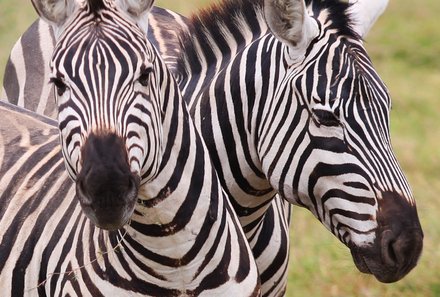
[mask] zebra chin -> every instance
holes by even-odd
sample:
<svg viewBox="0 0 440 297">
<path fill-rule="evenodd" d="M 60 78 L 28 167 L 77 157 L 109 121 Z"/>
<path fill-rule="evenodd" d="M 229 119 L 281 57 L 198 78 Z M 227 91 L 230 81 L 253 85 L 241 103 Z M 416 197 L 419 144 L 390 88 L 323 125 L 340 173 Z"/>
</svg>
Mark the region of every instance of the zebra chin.
<svg viewBox="0 0 440 297">
<path fill-rule="evenodd" d="M 376 238 L 374 242 L 371 246 L 360 247 L 350 244 L 349 245 L 354 262 L 359 271 L 374 275 L 380 282 L 387 283 L 395 282 L 401 279 L 405 276 L 416 266 L 423 249 L 423 233 L 417 213 L 416 206 L 410 203 L 404 198 L 395 193 L 389 192 L 383 193 L 383 199 L 379 200 L 379 210 L 377 216 L 379 226 L 376 232 Z"/>
<path fill-rule="evenodd" d="M 115 230 L 124 226 L 130 219 L 134 211 L 137 199 L 140 182 L 140 176 L 131 172 L 125 147 L 124 142 L 120 137 L 114 134 L 90 134 L 81 151 L 82 168 L 77 176 L 76 183 L 76 193 L 84 213 L 97 227 L 108 230 Z"/>
<path fill-rule="evenodd" d="M 91 202 L 88 197 L 83 197 L 77 189 L 77 195 L 84 213 L 87 217 L 96 227 L 110 231 L 119 229 L 129 222 L 130 218 L 132 217 L 137 199 L 137 190 L 135 194 L 126 194 L 125 197 L 116 195 L 110 196 L 100 196 L 91 198 L 96 202 Z"/>
</svg>

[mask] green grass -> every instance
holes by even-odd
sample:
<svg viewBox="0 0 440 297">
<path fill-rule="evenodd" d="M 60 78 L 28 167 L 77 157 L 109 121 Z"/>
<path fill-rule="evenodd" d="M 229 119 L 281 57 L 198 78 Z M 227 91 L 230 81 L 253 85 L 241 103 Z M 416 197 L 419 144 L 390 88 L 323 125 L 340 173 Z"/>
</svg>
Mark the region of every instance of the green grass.
<svg viewBox="0 0 440 297">
<path fill-rule="evenodd" d="M 353 263 L 348 249 L 339 242 L 305 210 L 295 208 L 293 213 L 292 242 L 288 291 L 287 295 L 296 297 L 309 296 L 343 297 L 347 296 L 384 297 L 440 297 L 440 203 L 437 196 L 440 192 L 440 36 L 438 17 L 440 9 L 440 0 L 425 0 L 419 1 L 401 0 L 391 1 L 387 11 L 367 37 L 366 44 L 375 66 L 390 90 L 393 102 L 391 117 L 391 132 L 394 149 L 413 189 L 425 235 L 423 255 L 418 266 L 406 277 L 397 283 L 385 285 L 378 282 L 372 277 L 359 273 Z M 11 47 L 19 36 L 36 17 L 29 0 L 0 0 L 0 69 L 3 69 Z M 185 14 L 210 1 L 185 1 L 166 0 L 155 3 L 161 6 L 174 9 Z"/>
</svg>

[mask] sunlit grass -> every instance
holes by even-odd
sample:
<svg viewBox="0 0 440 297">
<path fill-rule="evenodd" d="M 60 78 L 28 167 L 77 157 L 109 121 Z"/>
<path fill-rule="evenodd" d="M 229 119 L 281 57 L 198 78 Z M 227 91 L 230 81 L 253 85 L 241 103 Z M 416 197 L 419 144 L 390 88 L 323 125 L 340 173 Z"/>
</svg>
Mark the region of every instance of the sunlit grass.
<svg viewBox="0 0 440 297">
<path fill-rule="evenodd" d="M 413 189 L 425 235 L 423 255 L 418 266 L 404 279 L 398 283 L 386 285 L 378 282 L 372 277 L 359 273 L 353 264 L 349 251 L 305 210 L 295 208 L 293 213 L 292 242 L 289 277 L 288 296 L 303 297 L 310 296 L 343 297 L 347 296 L 384 297 L 440 297 L 440 204 L 439 200 L 440 186 L 440 31 L 437 14 L 440 10 L 440 0 L 424 0 L 415 2 L 410 0 L 391 1 L 385 15 L 378 22 L 366 39 L 367 48 L 377 70 L 389 88 L 393 102 L 393 108 L 391 114 L 391 136 L 395 151 Z M 20 35 L 32 22 L 36 17 L 29 0 L 0 0 L 0 79 L 2 80 L 4 66 L 11 47 Z M 197 7 L 209 2 L 205 0 L 193 1 L 160 0 L 155 3 L 163 7 L 174 9 L 186 15 Z"/>
</svg>

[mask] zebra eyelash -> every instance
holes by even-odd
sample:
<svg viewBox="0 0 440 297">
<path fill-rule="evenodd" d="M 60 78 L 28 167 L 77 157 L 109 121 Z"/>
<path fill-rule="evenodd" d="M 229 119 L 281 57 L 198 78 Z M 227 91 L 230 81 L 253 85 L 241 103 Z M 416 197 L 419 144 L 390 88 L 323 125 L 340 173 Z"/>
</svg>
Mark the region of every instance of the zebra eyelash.
<svg viewBox="0 0 440 297">
<path fill-rule="evenodd" d="M 313 108 L 315 109 L 312 109 L 313 114 L 313 118 L 318 125 L 331 126 L 339 126 L 340 122 L 336 114 L 329 110 L 319 109 Z"/>
<path fill-rule="evenodd" d="M 151 66 L 149 66 L 147 67 L 141 71 L 141 73 L 138 79 L 138 82 L 143 86 L 148 86 L 150 79 L 150 75 L 153 71 L 153 67 Z"/>
<path fill-rule="evenodd" d="M 66 90 L 67 88 L 67 86 L 61 78 L 56 77 L 52 77 L 51 79 L 50 77 L 49 83 L 52 83 L 56 88 L 58 96 L 62 96 Z"/>
</svg>

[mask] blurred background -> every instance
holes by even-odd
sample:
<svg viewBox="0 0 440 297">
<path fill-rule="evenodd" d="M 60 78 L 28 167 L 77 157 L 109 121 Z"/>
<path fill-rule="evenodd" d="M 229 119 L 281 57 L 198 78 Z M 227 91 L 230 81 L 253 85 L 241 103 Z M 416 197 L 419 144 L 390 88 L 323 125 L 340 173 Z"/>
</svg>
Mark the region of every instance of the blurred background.
<svg viewBox="0 0 440 297">
<path fill-rule="evenodd" d="M 392 0 L 383 16 L 379 20 L 366 39 L 366 47 L 376 68 L 390 90 L 393 104 L 391 115 L 391 136 L 395 152 L 412 186 L 425 236 L 423 254 L 419 264 L 411 273 L 402 280 L 393 284 L 381 284 L 372 277 L 358 272 L 353 263 L 349 250 L 335 238 L 308 212 L 299 208 L 294 208 L 291 235 L 292 240 L 288 292 L 286 296 L 307 297 L 323 296 L 328 297 L 360 296 L 371 297 L 415 297 L 440 297 L 440 291 L 440 97 L 440 20 L 438 16 L 440 9 L 440 0 Z M 11 48 L 19 37 L 37 17 L 29 0 L 0 0 L 0 81 L 3 82 L 3 71 Z M 198 8 L 207 6 L 215 1 L 203 0 L 157 0 L 156 5 L 177 11 L 187 16 Z"/>
</svg>

